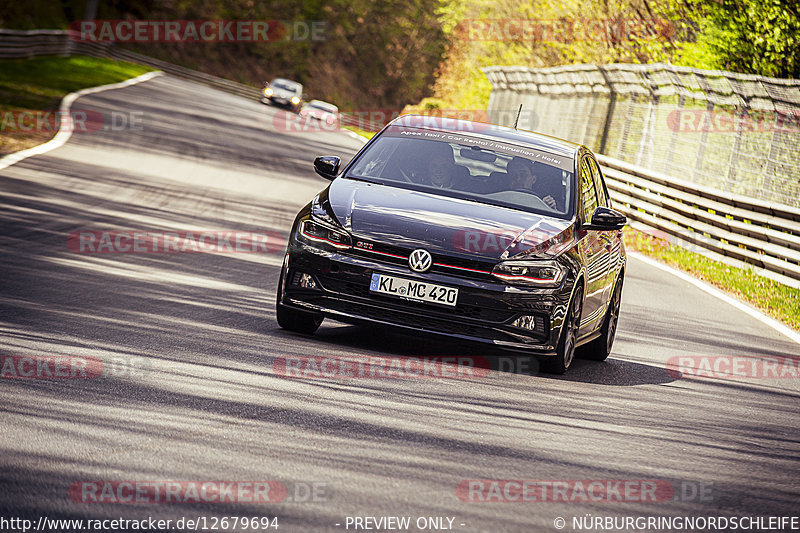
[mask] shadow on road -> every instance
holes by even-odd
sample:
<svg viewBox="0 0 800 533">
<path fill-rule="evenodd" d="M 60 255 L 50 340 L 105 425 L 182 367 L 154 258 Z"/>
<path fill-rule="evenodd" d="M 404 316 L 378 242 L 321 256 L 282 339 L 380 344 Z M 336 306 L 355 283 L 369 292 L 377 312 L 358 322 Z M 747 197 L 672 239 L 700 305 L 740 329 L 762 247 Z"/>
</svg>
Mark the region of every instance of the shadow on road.
<svg viewBox="0 0 800 533">
<path fill-rule="evenodd" d="M 565 375 L 557 376 L 541 372 L 539 361 L 536 357 L 477 343 L 463 342 L 430 335 L 413 335 L 400 333 L 388 327 L 366 326 L 340 326 L 323 329 L 313 336 L 303 338 L 321 343 L 312 350 L 314 355 L 326 353 L 326 346 L 334 346 L 365 355 L 430 358 L 435 357 L 473 357 L 477 367 L 499 372 L 610 386 L 630 386 L 646 384 L 661 384 L 675 381 L 664 368 L 633 362 L 615 359 L 613 354 L 605 363 L 577 359 Z M 279 336 L 298 337 L 302 336 L 279 330 L 270 333 Z"/>
</svg>

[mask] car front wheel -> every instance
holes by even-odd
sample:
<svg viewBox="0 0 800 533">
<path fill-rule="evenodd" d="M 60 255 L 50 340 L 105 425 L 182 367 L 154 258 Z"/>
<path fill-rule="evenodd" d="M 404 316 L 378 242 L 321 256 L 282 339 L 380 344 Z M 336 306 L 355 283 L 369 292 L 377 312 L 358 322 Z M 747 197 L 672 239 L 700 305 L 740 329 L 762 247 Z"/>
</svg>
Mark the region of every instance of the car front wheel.
<svg viewBox="0 0 800 533">
<path fill-rule="evenodd" d="M 276 307 L 276 315 L 278 324 L 281 328 L 300 333 L 308 334 L 312 334 L 319 328 L 323 321 L 324 317 L 307 312 L 287 308 L 278 303 Z"/>
<path fill-rule="evenodd" d="M 610 355 L 617 327 L 620 307 L 621 295 L 623 281 L 620 277 L 615 286 L 601 330 L 601 333 L 599 337 L 579 349 L 577 353 L 579 358 L 597 361 L 604 361 Z"/>
<path fill-rule="evenodd" d="M 580 326 L 583 302 L 583 291 L 582 287 L 578 287 L 575 291 L 562 327 L 561 337 L 557 346 L 556 355 L 544 359 L 541 364 L 541 368 L 546 372 L 556 374 L 563 374 L 570 366 L 574 358 L 575 353 L 578 330 Z"/>
</svg>

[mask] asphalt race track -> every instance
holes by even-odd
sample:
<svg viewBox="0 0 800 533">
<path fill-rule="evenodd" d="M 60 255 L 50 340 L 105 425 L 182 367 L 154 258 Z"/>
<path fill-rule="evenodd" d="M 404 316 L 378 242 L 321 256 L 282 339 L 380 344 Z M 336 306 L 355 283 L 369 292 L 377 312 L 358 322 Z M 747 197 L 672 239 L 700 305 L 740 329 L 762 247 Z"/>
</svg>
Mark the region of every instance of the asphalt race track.
<svg viewBox="0 0 800 533">
<path fill-rule="evenodd" d="M 82 97 L 73 108 L 139 116 L 142 128 L 75 134 L 65 146 L 0 170 L 0 356 L 93 358 L 103 362 L 103 373 L 91 379 L 0 379 L 0 516 L 28 518 L 161 518 L 241 516 L 278 517 L 281 532 L 341 531 L 354 529 L 353 517 L 411 516 L 410 531 L 435 530 L 432 521 L 417 529 L 418 517 L 450 517 L 455 532 L 556 531 L 554 520 L 588 516 L 796 516 L 800 499 L 800 376 L 697 378 L 667 370 L 674 357 L 793 357 L 796 370 L 800 346 L 751 316 L 673 275 L 630 258 L 615 351 L 606 363 L 579 362 L 563 377 L 531 373 L 532 362 L 479 346 L 327 322 L 314 337 L 292 334 L 277 328 L 273 306 L 282 253 L 77 254 L 67 246 L 67 235 L 80 230 L 269 231 L 285 235 L 296 210 L 326 185 L 311 169 L 314 156 L 333 154 L 349 160 L 362 143 L 341 132 L 286 132 L 284 111 L 165 76 L 135 86 Z M 319 379 L 282 377 L 272 363 L 286 356 L 395 358 L 452 356 L 488 360 L 492 368 L 459 378 L 438 375 L 409 379 L 323 377 Z M 138 503 L 96 502 L 74 490 L 85 482 L 207 481 L 281 482 L 288 490 L 282 502 L 204 501 Z M 656 498 L 550 497 L 543 501 L 477 501 L 461 488 L 470 480 L 598 481 L 653 481 L 672 490 Z"/>
</svg>

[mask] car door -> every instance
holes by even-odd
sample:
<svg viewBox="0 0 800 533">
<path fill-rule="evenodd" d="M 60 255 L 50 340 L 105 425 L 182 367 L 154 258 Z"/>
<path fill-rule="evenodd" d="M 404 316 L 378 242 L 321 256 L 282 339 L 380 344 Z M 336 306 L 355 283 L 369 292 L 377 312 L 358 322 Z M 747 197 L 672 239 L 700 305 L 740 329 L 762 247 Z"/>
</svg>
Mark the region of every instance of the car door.
<svg viewBox="0 0 800 533">
<path fill-rule="evenodd" d="M 602 317 L 605 309 L 608 269 L 608 263 L 610 256 L 606 241 L 599 231 L 582 229 L 580 233 L 581 239 L 579 243 L 581 254 L 584 260 L 586 281 L 586 292 L 579 336 L 595 330 Z M 579 214 L 582 224 L 589 224 L 593 213 L 599 204 L 596 183 L 591 169 L 590 156 L 584 156 L 579 167 L 581 194 L 581 209 Z"/>
<path fill-rule="evenodd" d="M 614 230 L 612 231 L 602 231 L 598 232 L 604 247 L 605 275 L 603 306 L 605 308 L 611 295 L 612 288 L 617 272 L 617 267 L 619 263 L 619 256 L 621 252 L 621 230 Z M 594 180 L 599 206 L 607 207 L 611 207 L 604 181 L 599 166 L 593 157 L 588 156 L 587 160 Z"/>
</svg>

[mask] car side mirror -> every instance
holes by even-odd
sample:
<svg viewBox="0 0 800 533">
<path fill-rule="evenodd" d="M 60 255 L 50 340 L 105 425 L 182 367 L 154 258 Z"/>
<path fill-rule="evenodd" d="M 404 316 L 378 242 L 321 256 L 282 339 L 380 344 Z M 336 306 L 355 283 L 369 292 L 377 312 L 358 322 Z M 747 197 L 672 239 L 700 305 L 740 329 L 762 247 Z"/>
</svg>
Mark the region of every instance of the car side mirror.
<svg viewBox="0 0 800 533">
<path fill-rule="evenodd" d="M 583 225 L 583 229 L 604 231 L 613 230 L 618 230 L 623 228 L 627 222 L 626 216 L 616 210 L 606 207 L 600 206 L 595 209 L 592 215 L 591 223 Z"/>
<path fill-rule="evenodd" d="M 314 168 L 317 174 L 329 180 L 333 180 L 338 175 L 341 162 L 340 158 L 336 156 L 321 156 L 314 159 Z"/>
</svg>

